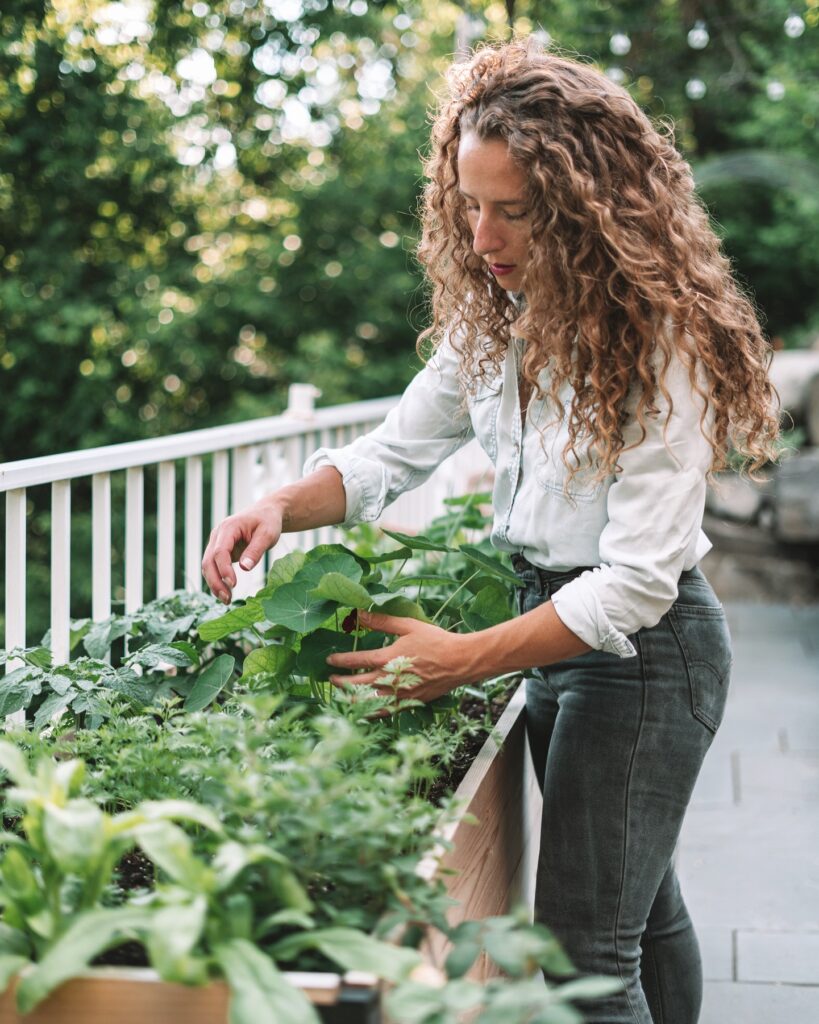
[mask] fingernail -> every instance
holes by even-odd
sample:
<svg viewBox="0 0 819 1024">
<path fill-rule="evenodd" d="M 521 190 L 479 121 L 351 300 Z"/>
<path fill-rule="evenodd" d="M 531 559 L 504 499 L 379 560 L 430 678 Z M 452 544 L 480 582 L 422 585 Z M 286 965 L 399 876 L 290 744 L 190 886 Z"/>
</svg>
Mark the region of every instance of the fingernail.
<svg viewBox="0 0 819 1024">
<path fill-rule="evenodd" d="M 240 566 L 245 570 L 249 570 L 253 568 L 253 561 L 248 558 L 243 558 L 240 562 Z"/>
<path fill-rule="evenodd" d="M 331 665 L 335 665 L 334 655 L 331 655 L 326 657 L 326 663 Z"/>
<path fill-rule="evenodd" d="M 219 599 L 225 604 L 230 604 L 230 595 L 224 591 L 219 594 Z"/>
</svg>

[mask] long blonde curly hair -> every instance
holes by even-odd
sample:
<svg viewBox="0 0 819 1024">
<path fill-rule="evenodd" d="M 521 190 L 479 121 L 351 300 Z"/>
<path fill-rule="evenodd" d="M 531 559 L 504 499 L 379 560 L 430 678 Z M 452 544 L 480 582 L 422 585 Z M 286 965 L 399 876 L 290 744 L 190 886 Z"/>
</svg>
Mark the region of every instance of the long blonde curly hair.
<svg viewBox="0 0 819 1024">
<path fill-rule="evenodd" d="M 647 416 L 658 414 L 658 391 L 670 405 L 664 377 L 674 354 L 688 367 L 692 387 L 704 401 L 702 428 L 713 449 L 712 472 L 725 466 L 730 448 L 739 454 L 752 472 L 774 457 L 778 432 L 777 396 L 767 376 L 770 354 L 751 301 L 741 293 L 695 190 L 690 167 L 674 147 L 671 127 L 655 127 L 629 94 L 591 66 L 543 51 L 531 39 L 480 49 L 469 61 L 453 65 L 449 74 L 450 91 L 436 112 L 425 170 L 428 180 L 421 203 L 422 235 L 418 253 L 432 288 L 432 324 L 419 336 L 419 351 L 437 345 L 446 334 L 455 339 L 464 372 L 474 380 L 498 373 L 512 335 L 526 339 L 521 375 L 539 399 L 550 397 L 559 416 L 563 407 L 558 394 L 568 380 L 575 394 L 568 415 L 569 437 L 563 456 L 572 476 L 581 441 L 602 476 L 616 471 L 628 401 L 631 397 L 644 438 Z M 472 249 L 472 236 L 458 187 L 458 145 L 464 134 L 473 132 L 481 140 L 505 140 L 511 157 L 527 174 L 530 235 L 529 256 L 522 288 L 526 299 L 522 312 Z M 549 386 L 545 393 L 537 378 L 549 363 Z"/>
</svg>

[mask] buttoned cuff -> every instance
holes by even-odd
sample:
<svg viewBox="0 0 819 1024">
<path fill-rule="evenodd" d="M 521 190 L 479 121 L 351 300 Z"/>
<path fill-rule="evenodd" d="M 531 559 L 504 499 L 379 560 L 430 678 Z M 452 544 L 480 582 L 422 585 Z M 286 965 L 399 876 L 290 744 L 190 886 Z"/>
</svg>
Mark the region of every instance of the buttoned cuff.
<svg viewBox="0 0 819 1024">
<path fill-rule="evenodd" d="M 624 633 L 613 625 L 606 614 L 589 580 L 584 579 L 586 573 L 565 585 L 552 596 L 551 600 L 557 614 L 563 624 L 591 648 L 614 654 L 621 658 L 635 657 L 637 652 L 633 644 Z"/>
<path fill-rule="evenodd" d="M 349 528 L 359 523 L 377 520 L 382 513 L 386 498 L 388 482 L 386 468 L 373 460 L 351 454 L 348 449 L 330 449 L 322 448 L 308 458 L 302 467 L 304 476 L 324 466 L 332 466 L 341 474 L 346 499 L 345 518 L 341 528 Z"/>
</svg>

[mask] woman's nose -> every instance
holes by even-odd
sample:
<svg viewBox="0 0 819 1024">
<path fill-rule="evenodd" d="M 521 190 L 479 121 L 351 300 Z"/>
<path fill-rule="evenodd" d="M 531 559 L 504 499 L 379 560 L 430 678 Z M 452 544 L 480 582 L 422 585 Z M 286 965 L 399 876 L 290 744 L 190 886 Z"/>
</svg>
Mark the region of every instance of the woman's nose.
<svg viewBox="0 0 819 1024">
<path fill-rule="evenodd" d="M 476 223 L 473 238 L 473 251 L 481 257 L 503 248 L 503 241 L 500 237 L 496 224 L 492 219 L 482 214 Z"/>
</svg>

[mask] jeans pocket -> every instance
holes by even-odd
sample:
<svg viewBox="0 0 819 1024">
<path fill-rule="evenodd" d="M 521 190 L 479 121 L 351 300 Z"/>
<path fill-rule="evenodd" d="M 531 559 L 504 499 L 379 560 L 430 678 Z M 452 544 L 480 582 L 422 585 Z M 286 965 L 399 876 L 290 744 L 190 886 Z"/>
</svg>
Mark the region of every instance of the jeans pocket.
<svg viewBox="0 0 819 1024">
<path fill-rule="evenodd" d="M 683 654 L 690 689 L 692 713 L 710 732 L 715 733 L 723 718 L 727 697 L 732 662 L 731 641 L 722 607 L 677 605 L 670 610 L 669 619 Z"/>
</svg>

